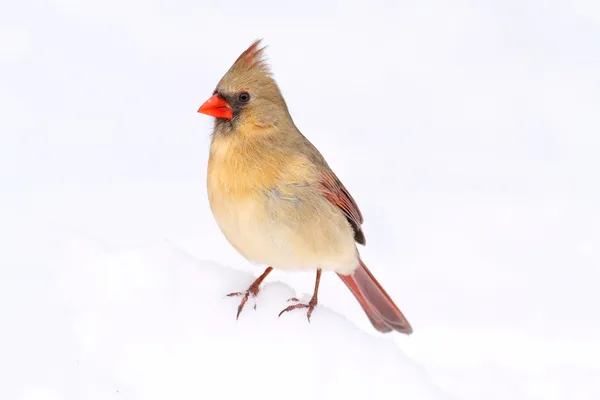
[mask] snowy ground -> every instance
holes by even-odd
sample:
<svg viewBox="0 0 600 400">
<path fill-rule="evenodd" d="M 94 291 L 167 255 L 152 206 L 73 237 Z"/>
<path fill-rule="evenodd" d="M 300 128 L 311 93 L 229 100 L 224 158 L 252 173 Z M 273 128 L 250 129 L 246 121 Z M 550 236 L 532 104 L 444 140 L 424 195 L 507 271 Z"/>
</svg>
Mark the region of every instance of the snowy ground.
<svg viewBox="0 0 600 400">
<path fill-rule="evenodd" d="M 0 6 L 0 398 L 8 400 L 262 398 L 334 399 L 344 398 L 588 400 L 600 398 L 600 292 L 596 289 L 600 278 L 600 112 L 600 7 L 595 1 L 417 2 L 298 2 L 294 7 L 277 2 L 175 2 L 42 0 Z M 230 248 L 212 220 L 206 199 L 205 174 L 210 119 L 195 112 L 238 53 L 257 37 L 264 37 L 273 68 L 299 127 L 323 152 L 360 205 L 369 245 L 362 251 L 364 259 L 410 320 L 416 332 L 411 337 L 377 334 L 338 277 L 326 274 L 311 325 L 301 313 L 275 317 L 291 295 L 309 296 L 314 274 L 273 273 L 256 304 L 235 321 L 236 299 L 223 298 L 226 293 L 244 288 L 263 269 L 249 265 Z"/>
</svg>

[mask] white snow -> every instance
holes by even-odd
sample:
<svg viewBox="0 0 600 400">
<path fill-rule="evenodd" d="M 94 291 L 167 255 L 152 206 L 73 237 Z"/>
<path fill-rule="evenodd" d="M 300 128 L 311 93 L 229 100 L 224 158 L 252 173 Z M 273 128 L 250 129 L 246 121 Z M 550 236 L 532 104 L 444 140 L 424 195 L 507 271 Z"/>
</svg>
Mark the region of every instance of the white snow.
<svg viewBox="0 0 600 400">
<path fill-rule="evenodd" d="M 271 281 L 256 300 L 256 311 L 251 300 L 237 322 L 234 317 L 239 299 L 225 299 L 224 294 L 248 286 L 254 278 L 249 274 L 195 258 L 168 242 L 135 247 L 117 252 L 103 252 L 88 243 L 73 242 L 68 253 L 70 260 L 59 281 L 57 297 L 65 300 L 61 307 L 68 318 L 64 321 L 73 352 L 55 358 L 65 376 L 47 378 L 38 390 L 50 387 L 55 393 L 66 393 L 76 398 L 177 399 L 218 398 L 277 398 L 281 396 L 293 399 L 373 396 L 381 399 L 390 395 L 390 384 L 400 385 L 407 395 L 422 399 L 449 399 L 431 382 L 426 373 L 400 350 L 390 338 L 374 338 L 359 329 L 345 317 L 323 306 L 316 310 L 310 325 L 302 312 L 276 318 L 287 298 L 297 295 L 289 285 Z"/>
<path fill-rule="evenodd" d="M 359 1 L 331 3 L 313 0 L 286 4 L 276 1 L 172 2 L 40 0 L 2 4 L 0 23 L 0 400 L 284 398 L 313 399 L 395 398 L 416 399 L 588 400 L 600 398 L 600 230 L 600 112 L 600 7 L 597 1 L 419 2 Z M 211 217 L 206 198 L 205 177 L 210 119 L 195 112 L 238 53 L 257 37 L 264 37 L 272 67 L 299 127 L 318 146 L 357 201 L 363 213 L 368 246 L 361 250 L 364 260 L 404 312 L 416 331 L 410 336 L 376 334 L 349 291 L 335 275 L 323 275 L 318 306 L 309 325 L 302 311 L 276 317 L 291 295 L 311 296 L 314 274 L 273 272 L 258 298 L 235 320 L 238 300 L 224 297 L 227 292 L 242 290 L 263 270 L 246 262 L 228 245 Z"/>
<path fill-rule="evenodd" d="M 290 297 L 308 298 L 283 282 L 270 279 L 256 298 L 249 300 L 239 320 L 234 319 L 239 299 L 225 297 L 227 293 L 243 290 L 255 279 L 253 275 L 218 263 L 197 258 L 169 240 L 150 240 L 143 244 L 130 244 L 121 248 L 109 248 L 83 236 L 55 229 L 40 230 L 39 221 L 22 221 L 22 232 L 13 232 L 10 236 L 25 235 L 16 240 L 36 247 L 44 242 L 55 249 L 37 254 L 30 249 L 7 246 L 8 256 L 14 254 L 0 281 L 3 327 L 0 338 L 2 356 L 0 397 L 11 399 L 92 399 L 119 398 L 129 399 L 266 398 L 336 398 L 389 397 L 394 385 L 401 385 L 403 393 L 421 399 L 446 399 L 453 398 L 433 383 L 422 367 L 404 354 L 389 335 L 377 337 L 359 328 L 347 317 L 322 304 L 315 311 L 309 324 L 303 311 L 278 316 Z M 14 244 L 7 236 L 3 243 Z"/>
</svg>

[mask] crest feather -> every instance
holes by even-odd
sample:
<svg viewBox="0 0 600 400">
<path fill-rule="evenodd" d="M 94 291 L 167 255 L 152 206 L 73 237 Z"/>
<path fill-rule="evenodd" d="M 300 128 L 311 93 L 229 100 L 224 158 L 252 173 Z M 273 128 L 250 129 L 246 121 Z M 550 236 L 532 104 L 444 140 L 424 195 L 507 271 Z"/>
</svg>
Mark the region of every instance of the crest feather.
<svg viewBox="0 0 600 400">
<path fill-rule="evenodd" d="M 267 46 L 259 47 L 263 39 L 258 39 L 253 42 L 236 60 L 231 68 L 239 71 L 242 70 L 249 70 L 259 68 L 263 70 L 268 74 L 268 66 L 265 59 L 264 55 L 264 51 Z"/>
</svg>

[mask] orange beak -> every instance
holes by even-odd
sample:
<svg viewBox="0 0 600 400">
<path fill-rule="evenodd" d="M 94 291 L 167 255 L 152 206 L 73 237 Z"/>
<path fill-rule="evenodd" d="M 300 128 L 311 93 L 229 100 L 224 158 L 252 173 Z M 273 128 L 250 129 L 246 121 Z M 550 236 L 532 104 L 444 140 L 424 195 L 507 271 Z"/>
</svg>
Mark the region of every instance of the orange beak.
<svg viewBox="0 0 600 400">
<path fill-rule="evenodd" d="M 232 109 L 228 102 L 217 95 L 214 95 L 204 102 L 198 110 L 198 112 L 217 118 L 232 119 L 233 115 Z"/>
</svg>

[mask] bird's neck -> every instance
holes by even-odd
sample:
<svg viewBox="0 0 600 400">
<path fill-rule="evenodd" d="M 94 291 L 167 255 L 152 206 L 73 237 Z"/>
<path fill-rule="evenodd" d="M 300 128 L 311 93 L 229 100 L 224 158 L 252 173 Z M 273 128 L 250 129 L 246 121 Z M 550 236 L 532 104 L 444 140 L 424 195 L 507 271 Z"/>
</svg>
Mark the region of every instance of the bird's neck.
<svg viewBox="0 0 600 400">
<path fill-rule="evenodd" d="M 208 177 L 209 183 L 215 190 L 235 196 L 247 196 L 273 187 L 280 178 L 285 160 L 273 146 L 264 138 L 249 138 L 241 135 L 232 134 L 228 135 L 214 135 L 211 142 L 208 167 Z"/>
</svg>

